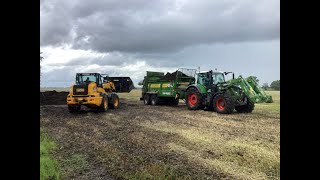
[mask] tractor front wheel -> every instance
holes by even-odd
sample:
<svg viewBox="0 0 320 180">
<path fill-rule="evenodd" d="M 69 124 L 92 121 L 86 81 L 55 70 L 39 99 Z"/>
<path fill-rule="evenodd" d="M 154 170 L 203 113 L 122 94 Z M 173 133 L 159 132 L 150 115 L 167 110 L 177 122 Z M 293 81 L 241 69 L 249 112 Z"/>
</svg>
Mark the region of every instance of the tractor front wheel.
<svg viewBox="0 0 320 180">
<path fill-rule="evenodd" d="M 202 109 L 203 105 L 202 107 L 202 101 L 201 103 L 202 99 L 201 94 L 196 88 L 191 88 L 187 90 L 187 96 L 186 103 L 188 107 L 189 110 L 195 110 Z"/>
<path fill-rule="evenodd" d="M 233 111 L 235 107 L 234 108 L 234 104 L 230 97 L 226 94 L 219 94 L 215 96 L 213 100 L 214 111 L 218 112 L 216 113 L 227 114 L 231 114 Z"/>
<path fill-rule="evenodd" d="M 245 105 L 240 106 L 236 106 L 235 108 L 238 113 L 251 113 L 254 109 L 254 104 L 251 100 L 250 102 L 250 99 L 246 97 L 247 99 L 247 104 Z"/>
</svg>

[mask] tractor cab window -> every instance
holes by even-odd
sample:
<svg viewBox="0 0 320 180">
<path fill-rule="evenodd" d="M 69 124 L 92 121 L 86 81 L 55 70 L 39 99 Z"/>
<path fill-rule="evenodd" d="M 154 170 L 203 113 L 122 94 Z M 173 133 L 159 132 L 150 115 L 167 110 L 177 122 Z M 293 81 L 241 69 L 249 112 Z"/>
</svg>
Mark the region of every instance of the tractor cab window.
<svg viewBox="0 0 320 180">
<path fill-rule="evenodd" d="M 213 76 L 213 84 L 215 84 L 225 82 L 225 79 L 223 74 L 221 73 L 215 73 L 211 76 Z"/>
<path fill-rule="evenodd" d="M 207 86 L 209 82 L 208 78 L 207 78 L 206 74 L 199 73 L 198 76 L 197 82 L 200 84 L 205 85 L 203 86 Z"/>
</svg>

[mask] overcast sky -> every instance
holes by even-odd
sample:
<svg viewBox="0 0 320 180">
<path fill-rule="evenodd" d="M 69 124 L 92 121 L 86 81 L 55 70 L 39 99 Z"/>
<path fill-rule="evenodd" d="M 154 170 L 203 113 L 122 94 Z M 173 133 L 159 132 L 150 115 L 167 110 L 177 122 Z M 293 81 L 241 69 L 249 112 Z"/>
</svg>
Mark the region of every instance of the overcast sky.
<svg viewBox="0 0 320 180">
<path fill-rule="evenodd" d="M 43 54 L 41 87 L 67 87 L 73 84 L 76 72 L 94 72 L 107 73 L 111 76 L 130 76 L 136 85 L 145 75 L 147 70 L 152 71 L 174 72 L 178 67 L 195 68 L 199 67 L 203 70 L 216 69 L 223 71 L 234 71 L 236 75 L 242 75 L 246 77 L 252 75 L 257 76 L 261 84 L 265 82 L 269 83 L 280 78 L 280 0 L 274 0 L 137 0 L 122 1 L 118 0 L 74 0 L 70 1 L 58 0 L 41 0 L 40 7 L 40 50 Z"/>
</svg>

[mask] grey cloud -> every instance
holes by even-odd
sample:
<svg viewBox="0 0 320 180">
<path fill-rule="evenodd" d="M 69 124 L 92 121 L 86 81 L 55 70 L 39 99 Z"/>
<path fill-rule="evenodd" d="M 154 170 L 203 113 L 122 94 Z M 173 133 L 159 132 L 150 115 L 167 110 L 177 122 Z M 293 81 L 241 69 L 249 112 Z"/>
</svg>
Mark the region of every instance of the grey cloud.
<svg viewBox="0 0 320 180">
<path fill-rule="evenodd" d="M 52 57 L 50 60 L 51 64 L 46 64 L 48 70 L 55 69 L 47 73 L 43 72 L 43 83 L 51 87 L 55 83 L 60 86 L 68 86 L 73 82 L 75 73 L 84 71 L 101 72 L 106 72 L 114 76 L 130 76 L 136 83 L 142 79 L 146 70 L 155 69 L 162 70 L 182 67 L 195 68 L 199 66 L 204 70 L 217 68 L 223 70 L 229 70 L 245 76 L 256 75 L 261 81 L 270 83 L 274 80 L 280 79 L 280 56 L 279 38 L 280 34 L 280 9 L 278 0 L 227 0 L 223 1 L 161 0 L 132 0 L 128 1 L 110 0 L 76 0 L 72 1 L 52 0 L 40 0 L 40 46 L 54 48 L 66 44 L 73 49 L 90 50 L 88 54 L 84 53 L 80 58 L 66 59 L 67 63 L 55 63 Z M 143 67 L 139 62 L 144 61 L 147 68 Z M 68 57 L 73 57 L 69 53 Z"/>
<path fill-rule="evenodd" d="M 280 26 L 279 5 L 279 1 L 256 1 L 252 0 L 224 1 L 188 1 L 179 8 L 178 1 L 155 1 L 147 0 L 125 1 L 118 1 L 114 0 L 110 1 L 97 0 L 89 1 L 80 0 L 73 3 L 67 3 L 64 1 L 56 1 L 48 8 L 49 1 L 45 1 L 41 3 L 42 11 L 44 15 L 41 19 L 41 45 L 55 45 L 59 43 L 70 43 L 74 48 L 83 49 L 90 49 L 101 52 L 110 52 L 110 51 L 151 53 L 164 52 L 174 52 L 190 46 L 202 44 L 223 43 L 227 43 L 247 41 L 256 41 L 278 39 Z M 74 37 L 72 37 L 72 31 L 74 31 Z"/>
</svg>

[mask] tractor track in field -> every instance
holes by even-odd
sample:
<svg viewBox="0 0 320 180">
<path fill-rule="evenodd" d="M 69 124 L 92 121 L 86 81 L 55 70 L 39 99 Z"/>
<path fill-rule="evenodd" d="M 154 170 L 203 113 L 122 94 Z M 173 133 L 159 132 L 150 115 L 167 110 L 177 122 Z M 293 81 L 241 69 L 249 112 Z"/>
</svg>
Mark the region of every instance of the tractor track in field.
<svg viewBox="0 0 320 180">
<path fill-rule="evenodd" d="M 199 152 L 201 157 L 214 159 L 221 155 L 214 153 L 207 149 L 199 149 L 196 143 L 191 142 L 186 138 L 174 132 L 170 132 L 170 127 L 176 127 L 188 132 L 189 128 L 195 131 L 214 133 L 227 139 L 246 137 L 253 136 L 258 139 L 269 141 L 275 141 L 275 137 L 267 134 L 270 130 L 261 128 L 260 126 L 250 125 L 251 122 L 257 121 L 255 114 L 239 114 L 223 115 L 208 111 L 189 111 L 184 103 L 180 102 L 179 106 L 158 106 L 144 105 L 142 101 L 131 101 L 124 99 L 120 99 L 120 109 L 110 109 L 106 112 L 98 113 L 85 108 L 80 113 L 70 114 L 66 105 L 66 92 L 60 93 L 52 93 L 50 98 L 50 93 L 40 93 L 40 126 L 56 141 L 60 148 L 53 153 L 60 163 L 68 179 L 129 179 L 133 175 L 142 173 L 145 168 L 152 172 L 157 170 L 163 173 L 167 171 L 164 167 L 168 166 L 173 169 L 177 176 L 184 178 L 199 179 L 211 179 L 232 178 L 233 177 L 209 168 L 198 162 L 192 161 L 186 154 L 176 152 L 169 148 L 171 144 L 177 144 L 190 150 Z M 73 170 L 64 165 L 64 160 L 75 154 L 80 154 L 85 156 L 88 163 L 86 167 L 80 170 Z M 265 122 L 261 122 L 261 127 L 267 124 L 277 125 L 279 119 L 271 119 Z M 167 126 L 169 130 L 165 130 Z"/>
</svg>

